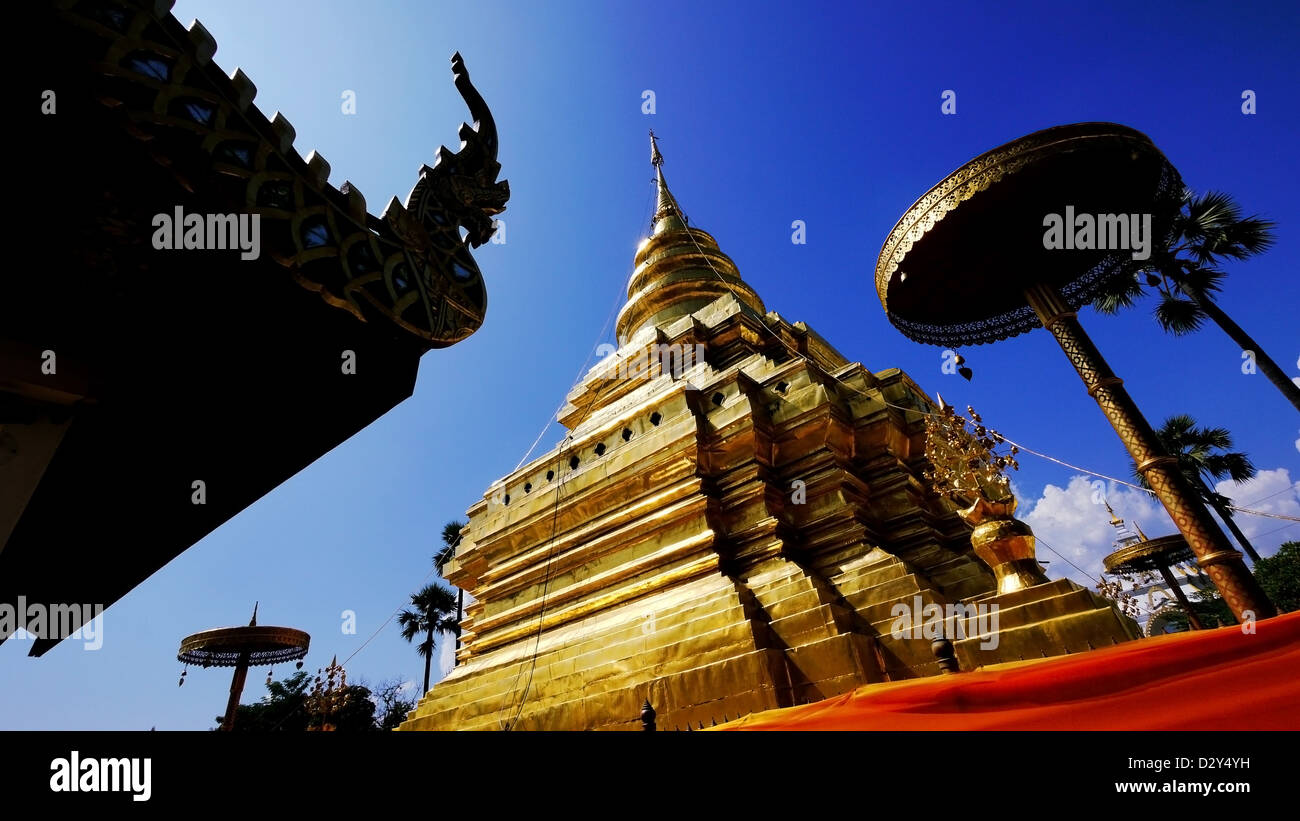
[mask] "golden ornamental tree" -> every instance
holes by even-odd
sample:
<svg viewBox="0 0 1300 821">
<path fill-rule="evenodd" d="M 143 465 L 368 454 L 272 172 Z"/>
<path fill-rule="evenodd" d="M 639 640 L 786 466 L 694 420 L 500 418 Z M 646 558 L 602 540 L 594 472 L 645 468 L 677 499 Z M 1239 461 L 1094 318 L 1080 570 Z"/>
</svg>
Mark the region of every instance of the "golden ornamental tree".
<svg viewBox="0 0 1300 821">
<path fill-rule="evenodd" d="M 981 416 L 968 405 L 969 419 L 958 414 L 939 397 L 940 410 L 926 419 L 926 456 L 932 467 L 924 474 L 941 496 L 971 504 L 977 497 L 992 502 L 1005 502 L 1014 498 L 1005 471 L 1020 468 L 1016 457 L 1020 449 L 1012 444 L 1004 454 L 997 450 L 1007 443 L 1001 434 L 985 425 Z"/>
</svg>

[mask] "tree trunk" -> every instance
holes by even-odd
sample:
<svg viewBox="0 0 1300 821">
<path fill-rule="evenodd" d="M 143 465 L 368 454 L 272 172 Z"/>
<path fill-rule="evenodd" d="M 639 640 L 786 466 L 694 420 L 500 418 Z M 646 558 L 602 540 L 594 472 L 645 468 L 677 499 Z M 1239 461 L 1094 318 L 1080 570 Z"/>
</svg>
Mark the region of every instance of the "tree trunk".
<svg viewBox="0 0 1300 821">
<path fill-rule="evenodd" d="M 1260 560 L 1260 556 L 1249 541 L 1236 524 L 1232 516 L 1232 511 L 1211 500 L 1211 504 L 1243 549 L 1256 565 Z"/>
<path fill-rule="evenodd" d="M 1274 384 L 1298 411 L 1300 411 L 1300 389 L 1272 359 L 1267 355 L 1253 338 L 1238 325 L 1210 298 L 1184 282 L 1180 282 L 1178 286 L 1244 350 L 1252 352 L 1258 369 Z"/>
<path fill-rule="evenodd" d="M 428 632 L 428 645 L 429 651 L 425 658 L 424 681 L 423 692 L 427 694 L 429 690 L 430 682 L 430 670 L 433 651 L 434 647 L 433 636 L 433 628 L 431 622 Z"/>
<path fill-rule="evenodd" d="M 456 652 L 461 648 L 460 631 L 459 632 L 460 623 L 463 618 L 463 589 L 458 588 L 457 603 L 457 625 L 458 629 L 456 635 L 455 646 Z M 453 656 L 453 667 L 458 663 L 458 654 Z"/>
</svg>

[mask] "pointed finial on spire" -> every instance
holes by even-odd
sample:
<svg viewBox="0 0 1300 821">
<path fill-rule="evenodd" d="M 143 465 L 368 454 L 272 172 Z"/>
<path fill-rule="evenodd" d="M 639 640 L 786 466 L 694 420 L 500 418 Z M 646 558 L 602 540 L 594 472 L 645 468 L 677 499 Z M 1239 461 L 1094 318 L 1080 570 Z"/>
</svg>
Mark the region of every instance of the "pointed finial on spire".
<svg viewBox="0 0 1300 821">
<path fill-rule="evenodd" d="M 656 179 L 658 191 L 657 204 L 652 223 L 656 225 L 670 215 L 678 218 L 681 222 L 681 228 L 687 224 L 685 217 L 668 188 L 662 170 L 663 158 L 658 148 L 656 136 L 651 129 L 650 133 L 651 153 L 651 162 L 656 171 Z"/>
<path fill-rule="evenodd" d="M 1102 496 L 1102 501 L 1111 517 L 1109 524 L 1116 529 L 1116 536 L 1114 544 L 1117 548 L 1130 546 L 1146 540 L 1145 536 L 1135 536 L 1123 519 L 1119 518 L 1106 499 Z M 1142 534 L 1139 526 L 1138 533 Z"/>
<path fill-rule="evenodd" d="M 254 610 L 249 625 L 251 627 L 256 625 L 256 621 L 258 606 L 259 602 L 255 602 Z"/>
</svg>

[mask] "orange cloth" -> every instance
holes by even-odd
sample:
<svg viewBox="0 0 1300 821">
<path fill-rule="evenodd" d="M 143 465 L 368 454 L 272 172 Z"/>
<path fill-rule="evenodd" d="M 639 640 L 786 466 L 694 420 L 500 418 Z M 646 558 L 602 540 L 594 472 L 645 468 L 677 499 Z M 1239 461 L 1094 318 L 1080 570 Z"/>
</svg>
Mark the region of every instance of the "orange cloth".
<svg viewBox="0 0 1300 821">
<path fill-rule="evenodd" d="M 1300 729 L 1300 612 L 1256 622 L 1254 634 L 1243 633 L 1239 626 L 1167 635 L 1083 653 L 957 674 L 871 685 L 820 702 L 755 714 L 716 729 L 763 730 L 1166 730 Z"/>
</svg>

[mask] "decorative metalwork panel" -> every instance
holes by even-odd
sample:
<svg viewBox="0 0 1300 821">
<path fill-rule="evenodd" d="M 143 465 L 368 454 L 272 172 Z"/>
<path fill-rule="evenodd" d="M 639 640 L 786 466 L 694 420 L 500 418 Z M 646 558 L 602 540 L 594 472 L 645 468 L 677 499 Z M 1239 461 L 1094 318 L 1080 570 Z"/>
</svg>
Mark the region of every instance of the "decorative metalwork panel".
<svg viewBox="0 0 1300 821">
<path fill-rule="evenodd" d="M 206 667 L 235 666 L 242 662 L 252 666 L 284 663 L 304 658 L 308 650 L 310 638 L 307 633 L 292 628 L 250 625 L 243 627 L 219 628 L 191 635 L 182 641 L 177 659 L 183 663 Z"/>
</svg>

